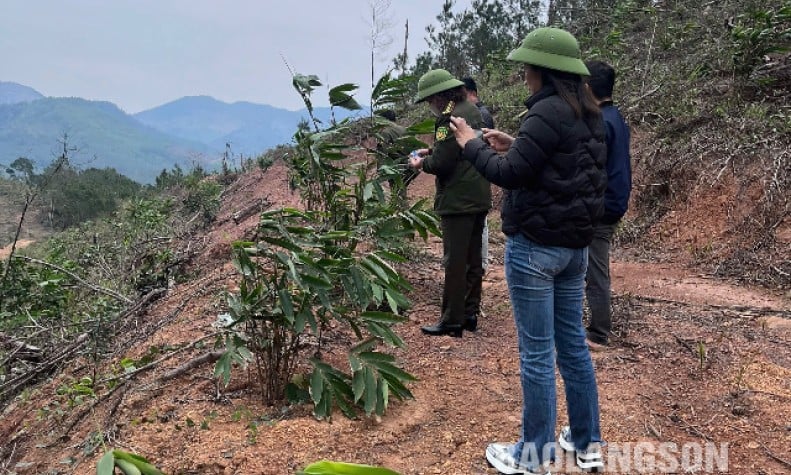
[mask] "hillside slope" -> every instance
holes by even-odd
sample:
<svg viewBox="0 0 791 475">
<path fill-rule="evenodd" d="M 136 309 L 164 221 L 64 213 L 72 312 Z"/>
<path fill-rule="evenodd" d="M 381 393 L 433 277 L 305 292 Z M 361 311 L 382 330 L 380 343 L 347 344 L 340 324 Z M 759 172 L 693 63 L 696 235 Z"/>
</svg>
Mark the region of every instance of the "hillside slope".
<svg viewBox="0 0 791 475">
<path fill-rule="evenodd" d="M 1 455 L 7 466 L 18 474 L 49 473 L 92 474 L 101 451 L 98 439 L 106 437 L 109 445 L 141 453 L 171 474 L 287 474 L 321 458 L 385 465 L 405 474 L 492 474 L 482 454 L 488 442 L 515 439 L 519 432 L 521 399 L 516 342 L 502 267 L 503 237 L 497 230 L 497 215 L 491 215 L 493 265 L 485 280 L 483 308 L 486 315 L 477 334 L 465 334 L 464 339 L 428 338 L 420 334 L 420 325 L 434 321 L 438 312 L 441 281 L 441 241 L 432 237 L 402 269 L 415 287 L 409 321 L 396 329 L 409 345 L 397 356 L 420 380 L 410 386 L 417 399 L 392 405 L 384 419 L 348 420 L 337 414 L 331 423 L 314 420 L 308 406 L 263 406 L 244 371 L 236 370 L 228 388 L 219 388 L 211 376 L 213 365 L 182 366 L 210 351 L 220 294 L 238 281 L 230 261 L 230 242 L 251 236 L 259 218 L 255 215 L 236 223 L 234 213 L 262 201 L 269 206 L 301 206 L 298 197 L 289 190 L 285 167 L 278 162 L 263 175 L 258 171 L 243 176 L 223 194 L 222 209 L 213 227 L 190 244 L 197 252 L 191 264 L 193 279 L 173 286 L 164 297 L 129 317 L 137 329 L 118 342 L 113 358 L 100 368 L 98 378 L 117 370 L 120 360 L 139 361 L 156 348 L 167 357 L 147 370 L 131 375 L 119 387 L 105 391 L 98 405 L 87 401 L 61 413 L 55 411 L 58 391 L 84 376 L 91 365 L 77 362 L 9 406 L 0 419 L 0 439 L 8 441 Z M 709 279 L 706 287 L 687 279 L 697 271 L 672 268 L 666 260 L 661 267 L 651 263 L 615 264 L 616 339 L 611 351 L 594 354 L 601 396 L 603 436 L 611 443 L 659 442 L 728 444 L 727 460 L 730 473 L 788 473 L 781 460 L 791 458 L 786 408 L 791 395 L 791 356 L 787 352 L 791 339 L 788 322 L 791 306 L 788 298 Z M 432 195 L 433 178 L 422 174 L 409 190 L 412 197 Z M 346 340 L 345 330 L 335 327 L 325 338 Z M 703 362 L 693 349 L 705 344 L 706 356 Z M 324 358 L 341 358 L 329 348 Z M 558 423 L 566 423 L 562 403 Z"/>
</svg>

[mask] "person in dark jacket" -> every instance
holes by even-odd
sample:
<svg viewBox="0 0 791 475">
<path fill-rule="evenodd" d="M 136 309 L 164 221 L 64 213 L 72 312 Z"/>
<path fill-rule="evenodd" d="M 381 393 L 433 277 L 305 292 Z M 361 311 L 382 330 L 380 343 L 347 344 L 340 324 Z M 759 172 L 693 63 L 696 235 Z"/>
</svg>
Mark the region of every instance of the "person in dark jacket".
<svg viewBox="0 0 791 475">
<path fill-rule="evenodd" d="M 462 80 L 466 94 L 467 101 L 472 103 L 478 107 L 482 117 L 484 127 L 491 129 L 495 129 L 495 125 L 493 117 L 491 113 L 484 103 L 479 99 L 478 94 L 477 84 L 473 78 L 469 77 L 464 77 Z"/>
<path fill-rule="evenodd" d="M 502 212 L 502 228 L 506 235 L 505 268 L 518 335 L 523 403 L 521 438 L 514 444 L 492 443 L 486 448 L 486 459 L 500 472 L 508 474 L 535 474 L 544 472 L 554 446 L 556 417 L 555 360 L 564 382 L 569 426 L 563 428 L 558 437 L 558 446 L 575 453 L 577 466 L 586 470 L 603 468 L 597 385 L 582 321 L 583 289 L 588 258 L 587 251 L 602 213 L 606 183 L 604 131 L 600 111 L 581 79 L 589 73 L 581 59 L 578 43 L 570 33 L 556 28 L 538 28 L 527 35 L 520 46 L 508 55 L 509 60 L 525 63 L 525 81 L 531 94 L 526 103 L 528 111 L 515 138 L 499 131 L 488 131 L 479 139 L 463 118 L 452 117 L 452 129 L 465 158 L 489 181 L 506 189 Z"/>
<path fill-rule="evenodd" d="M 587 84 L 601 110 L 605 126 L 607 150 L 607 184 L 604 203 L 604 214 L 595 228 L 593 240 L 589 247 L 589 256 L 586 283 L 586 295 L 591 317 L 587 330 L 588 345 L 592 349 L 599 349 L 608 344 L 612 326 L 611 317 L 611 286 L 609 268 L 609 258 L 611 239 L 618 223 L 627 210 L 631 187 L 630 131 L 618 108 L 614 105 L 612 97 L 615 80 L 615 71 L 609 64 L 599 61 L 590 61 L 585 64 L 590 72 Z"/>
<path fill-rule="evenodd" d="M 481 115 L 475 105 L 466 101 L 462 83 L 443 68 L 426 72 L 419 80 L 417 102 L 426 101 L 436 119 L 433 149 L 420 149 L 410 160 L 410 167 L 435 175 L 436 194 L 433 208 L 440 217 L 443 236 L 443 261 L 445 273 L 441 317 L 436 324 L 422 327 L 423 333 L 434 336 L 443 335 L 461 337 L 463 330 L 476 331 L 480 309 L 483 273 L 481 251 L 482 232 L 488 211 L 491 207 L 490 183 L 480 175 L 471 164 L 461 158 L 461 150 L 449 128 L 451 114 L 462 117 L 474 128 L 480 129 L 482 125 Z"/>
</svg>

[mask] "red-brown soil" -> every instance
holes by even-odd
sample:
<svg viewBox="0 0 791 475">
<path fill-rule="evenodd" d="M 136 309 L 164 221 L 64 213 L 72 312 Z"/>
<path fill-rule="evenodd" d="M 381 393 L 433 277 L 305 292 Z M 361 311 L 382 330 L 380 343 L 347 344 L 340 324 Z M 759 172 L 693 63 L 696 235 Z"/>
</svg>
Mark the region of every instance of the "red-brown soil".
<svg viewBox="0 0 791 475">
<path fill-rule="evenodd" d="M 480 330 L 461 339 L 424 337 L 419 327 L 438 316 L 442 277 L 438 238 L 418 245 L 417 256 L 401 268 L 415 287 L 408 323 L 397 328 L 409 347 L 395 352 L 406 369 L 420 379 L 410 386 L 415 400 L 392 403 L 385 417 L 349 420 L 337 414 L 330 423 L 314 420 L 308 406 L 263 406 L 249 386 L 244 372 L 238 369 L 228 388 L 217 388 L 209 363 L 168 382 L 157 378 L 210 349 L 212 342 L 182 352 L 143 373 L 110 395 L 74 427 L 68 427 L 89 403 L 59 413 L 42 409 L 58 397 L 55 390 L 62 384 L 89 374 L 93 365 L 83 360 L 13 402 L 0 417 L 0 445 L 4 447 L 0 473 L 33 474 L 93 474 L 103 448 L 96 441 L 105 438 L 106 446 L 140 453 L 171 474 L 289 474 L 315 460 L 330 459 L 387 466 L 404 474 L 491 474 L 483 455 L 488 442 L 516 440 L 520 423 L 521 398 L 517 345 L 502 267 L 503 239 L 492 216 L 492 265 L 486 277 Z M 610 350 L 593 353 L 599 385 L 603 436 L 612 445 L 632 442 L 727 443 L 729 473 L 782 474 L 791 472 L 791 330 L 788 325 L 791 309 L 788 296 L 718 281 L 680 264 L 628 261 L 625 250 L 616 250 L 613 260 L 614 313 L 616 337 Z M 149 335 L 119 357 L 140 358 L 151 346 L 188 344 L 215 331 L 211 326 L 221 309 L 221 290 L 234 285 L 228 244 L 249 235 L 257 215 L 235 224 L 232 214 L 263 198 L 275 206 L 299 204 L 296 195 L 287 189 L 284 169 L 279 163 L 262 176 L 259 171 L 243 177 L 226 192 L 217 226 L 205 235 L 193 269 L 198 279 L 175 287 L 136 320 L 141 335 Z M 409 192 L 414 196 L 430 196 L 434 188 L 430 176 L 420 176 Z M 562 401 L 558 413 L 559 426 L 567 422 Z M 103 366 L 98 374 L 110 374 L 111 366 Z"/>
</svg>

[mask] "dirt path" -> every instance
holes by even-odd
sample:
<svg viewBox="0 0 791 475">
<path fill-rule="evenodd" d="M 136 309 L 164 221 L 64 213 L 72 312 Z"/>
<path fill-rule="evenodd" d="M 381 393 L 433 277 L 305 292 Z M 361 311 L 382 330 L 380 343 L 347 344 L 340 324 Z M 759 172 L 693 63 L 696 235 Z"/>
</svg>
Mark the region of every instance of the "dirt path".
<svg viewBox="0 0 791 475">
<path fill-rule="evenodd" d="M 8 246 L 0 248 L 0 259 L 6 259 L 11 252 L 12 245 L 9 244 Z M 31 244 L 36 241 L 30 240 L 20 239 L 16 244 L 16 250 L 22 249 L 27 246 Z"/>
<path fill-rule="evenodd" d="M 627 293 L 647 297 L 653 297 L 700 305 L 741 306 L 791 311 L 791 302 L 788 298 L 756 288 L 748 288 L 727 283 L 709 277 L 693 274 L 688 270 L 667 264 L 614 261 L 611 267 L 611 275 L 613 291 L 622 294 Z"/>
</svg>

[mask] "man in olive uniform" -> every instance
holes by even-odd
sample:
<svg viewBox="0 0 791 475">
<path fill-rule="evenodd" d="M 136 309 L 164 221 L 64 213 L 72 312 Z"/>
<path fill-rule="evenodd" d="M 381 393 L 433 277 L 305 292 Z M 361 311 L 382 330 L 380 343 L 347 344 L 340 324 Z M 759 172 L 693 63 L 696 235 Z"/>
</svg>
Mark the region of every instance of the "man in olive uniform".
<svg viewBox="0 0 791 475">
<path fill-rule="evenodd" d="M 442 304 L 442 314 L 437 324 L 421 327 L 424 333 L 432 336 L 443 335 L 461 337 L 463 330 L 475 331 L 480 310 L 483 271 L 481 251 L 482 233 L 487 213 L 491 207 L 491 192 L 489 182 L 480 175 L 470 163 L 462 158 L 462 151 L 449 127 L 451 115 L 465 118 L 472 128 L 479 129 L 483 126 L 481 114 L 475 105 L 466 100 L 462 82 L 443 69 L 427 71 L 418 82 L 417 102 L 425 101 L 436 118 L 434 144 L 432 149 L 421 149 L 410 160 L 409 165 L 413 168 L 435 175 L 436 194 L 433 208 L 440 217 L 443 236 L 443 260 L 445 276 Z"/>
</svg>

